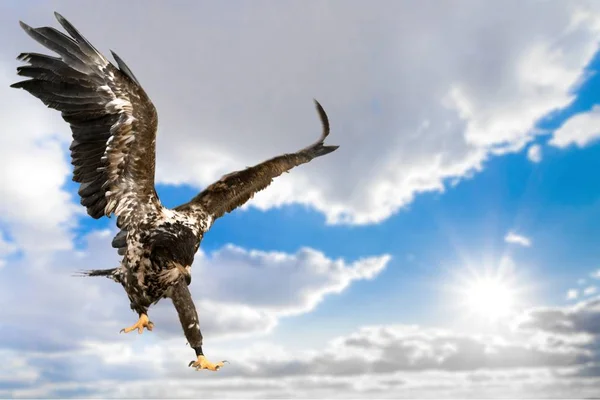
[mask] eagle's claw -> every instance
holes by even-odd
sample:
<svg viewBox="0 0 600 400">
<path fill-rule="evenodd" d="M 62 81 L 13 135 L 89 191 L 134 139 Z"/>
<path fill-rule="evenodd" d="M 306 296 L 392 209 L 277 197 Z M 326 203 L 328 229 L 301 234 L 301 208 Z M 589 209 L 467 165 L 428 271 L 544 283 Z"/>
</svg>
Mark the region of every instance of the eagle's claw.
<svg viewBox="0 0 600 400">
<path fill-rule="evenodd" d="M 199 355 L 197 360 L 195 361 L 191 361 L 188 366 L 194 368 L 198 371 L 202 369 L 207 369 L 212 371 L 216 371 L 221 368 L 224 364 L 224 363 L 228 363 L 228 360 L 224 360 L 215 364 L 212 363 L 206 359 L 203 355 Z"/>
<path fill-rule="evenodd" d="M 136 329 L 137 329 L 139 334 L 142 334 L 144 328 L 149 329 L 147 330 L 152 331 L 154 324 L 150 321 L 149 320 L 147 315 L 145 314 L 141 314 L 139 320 L 133 325 L 129 327 L 121 329 L 120 333 L 128 333 Z"/>
</svg>

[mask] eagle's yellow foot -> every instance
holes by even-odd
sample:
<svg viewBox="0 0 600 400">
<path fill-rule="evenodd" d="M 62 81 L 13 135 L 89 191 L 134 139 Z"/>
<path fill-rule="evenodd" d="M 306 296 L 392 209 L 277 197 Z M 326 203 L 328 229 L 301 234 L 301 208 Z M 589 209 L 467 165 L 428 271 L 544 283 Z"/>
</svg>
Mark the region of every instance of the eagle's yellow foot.
<svg viewBox="0 0 600 400">
<path fill-rule="evenodd" d="M 194 367 L 197 371 L 203 369 L 207 369 L 212 371 L 216 371 L 222 367 L 226 362 L 228 361 L 224 360 L 215 364 L 212 363 L 206 359 L 203 355 L 199 355 L 197 359 L 197 361 L 192 361 L 189 363 L 189 367 Z"/>
<path fill-rule="evenodd" d="M 142 334 L 144 328 L 149 329 L 147 330 L 152 331 L 154 325 L 150 320 L 149 322 L 148 316 L 145 314 L 141 314 L 138 321 L 133 325 L 129 327 L 125 328 L 120 331 L 120 333 L 128 333 L 136 329 L 137 329 L 139 334 Z"/>
</svg>

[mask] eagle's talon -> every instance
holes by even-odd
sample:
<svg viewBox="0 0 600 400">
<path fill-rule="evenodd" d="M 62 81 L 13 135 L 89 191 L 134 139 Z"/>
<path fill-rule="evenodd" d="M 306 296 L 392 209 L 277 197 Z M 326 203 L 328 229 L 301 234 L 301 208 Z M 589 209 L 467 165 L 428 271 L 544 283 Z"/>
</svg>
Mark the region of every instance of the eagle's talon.
<svg viewBox="0 0 600 400">
<path fill-rule="evenodd" d="M 145 314 L 141 314 L 139 320 L 133 325 L 129 327 L 121 329 L 120 333 L 128 333 L 132 331 L 137 329 L 139 334 L 143 334 L 143 329 L 145 328 L 149 331 L 153 331 L 154 324 L 150 321 L 149 320 L 147 315 Z"/>
<path fill-rule="evenodd" d="M 193 368 L 197 371 L 201 370 L 202 369 L 207 369 L 212 371 L 216 371 L 220 369 L 224 364 L 224 363 L 228 363 L 228 360 L 224 360 L 215 364 L 212 363 L 206 359 L 203 355 L 199 355 L 197 360 L 195 361 L 191 361 L 188 366 Z"/>
</svg>

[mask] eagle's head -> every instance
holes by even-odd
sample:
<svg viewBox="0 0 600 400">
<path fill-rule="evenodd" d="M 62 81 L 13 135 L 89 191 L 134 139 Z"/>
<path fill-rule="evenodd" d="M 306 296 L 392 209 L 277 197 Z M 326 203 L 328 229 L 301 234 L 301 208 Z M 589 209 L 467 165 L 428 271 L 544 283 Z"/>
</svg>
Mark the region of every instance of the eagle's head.
<svg viewBox="0 0 600 400">
<path fill-rule="evenodd" d="M 194 260 L 194 256 L 199 244 L 199 240 L 191 229 L 180 223 L 168 223 L 160 227 L 152 239 L 152 249 L 150 257 L 153 263 L 160 266 L 164 270 L 177 269 L 185 279 L 188 286 L 191 282 L 191 266 Z"/>
</svg>

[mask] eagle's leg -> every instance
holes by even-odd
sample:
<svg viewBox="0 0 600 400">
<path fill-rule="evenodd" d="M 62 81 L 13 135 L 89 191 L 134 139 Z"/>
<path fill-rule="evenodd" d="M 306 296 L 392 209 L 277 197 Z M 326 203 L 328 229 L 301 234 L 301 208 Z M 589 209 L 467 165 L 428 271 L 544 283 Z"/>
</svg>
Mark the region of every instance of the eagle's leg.
<svg viewBox="0 0 600 400">
<path fill-rule="evenodd" d="M 141 313 L 139 318 L 137 322 L 133 325 L 129 327 L 125 328 L 120 331 L 120 333 L 128 333 L 137 329 L 139 334 L 142 334 L 144 328 L 149 329 L 147 330 L 152 331 L 154 325 L 153 324 L 145 313 Z"/>
<path fill-rule="evenodd" d="M 191 361 L 188 366 L 196 369 L 197 371 L 203 369 L 207 369 L 212 371 L 216 371 L 224 365 L 228 361 L 224 360 L 217 363 L 213 363 L 207 360 L 203 354 L 201 346 L 198 346 L 193 348 L 197 355 L 197 361 Z"/>
<path fill-rule="evenodd" d="M 194 303 L 186 283 L 181 279 L 171 292 L 171 298 L 178 314 L 185 335 L 190 345 L 195 351 L 198 360 L 189 362 L 189 366 L 193 367 L 197 370 L 205 369 L 215 371 L 222 367 L 227 361 L 222 361 L 217 363 L 213 363 L 207 360 L 204 355 L 202 349 L 203 338 L 200 330 L 198 317 Z"/>
</svg>

